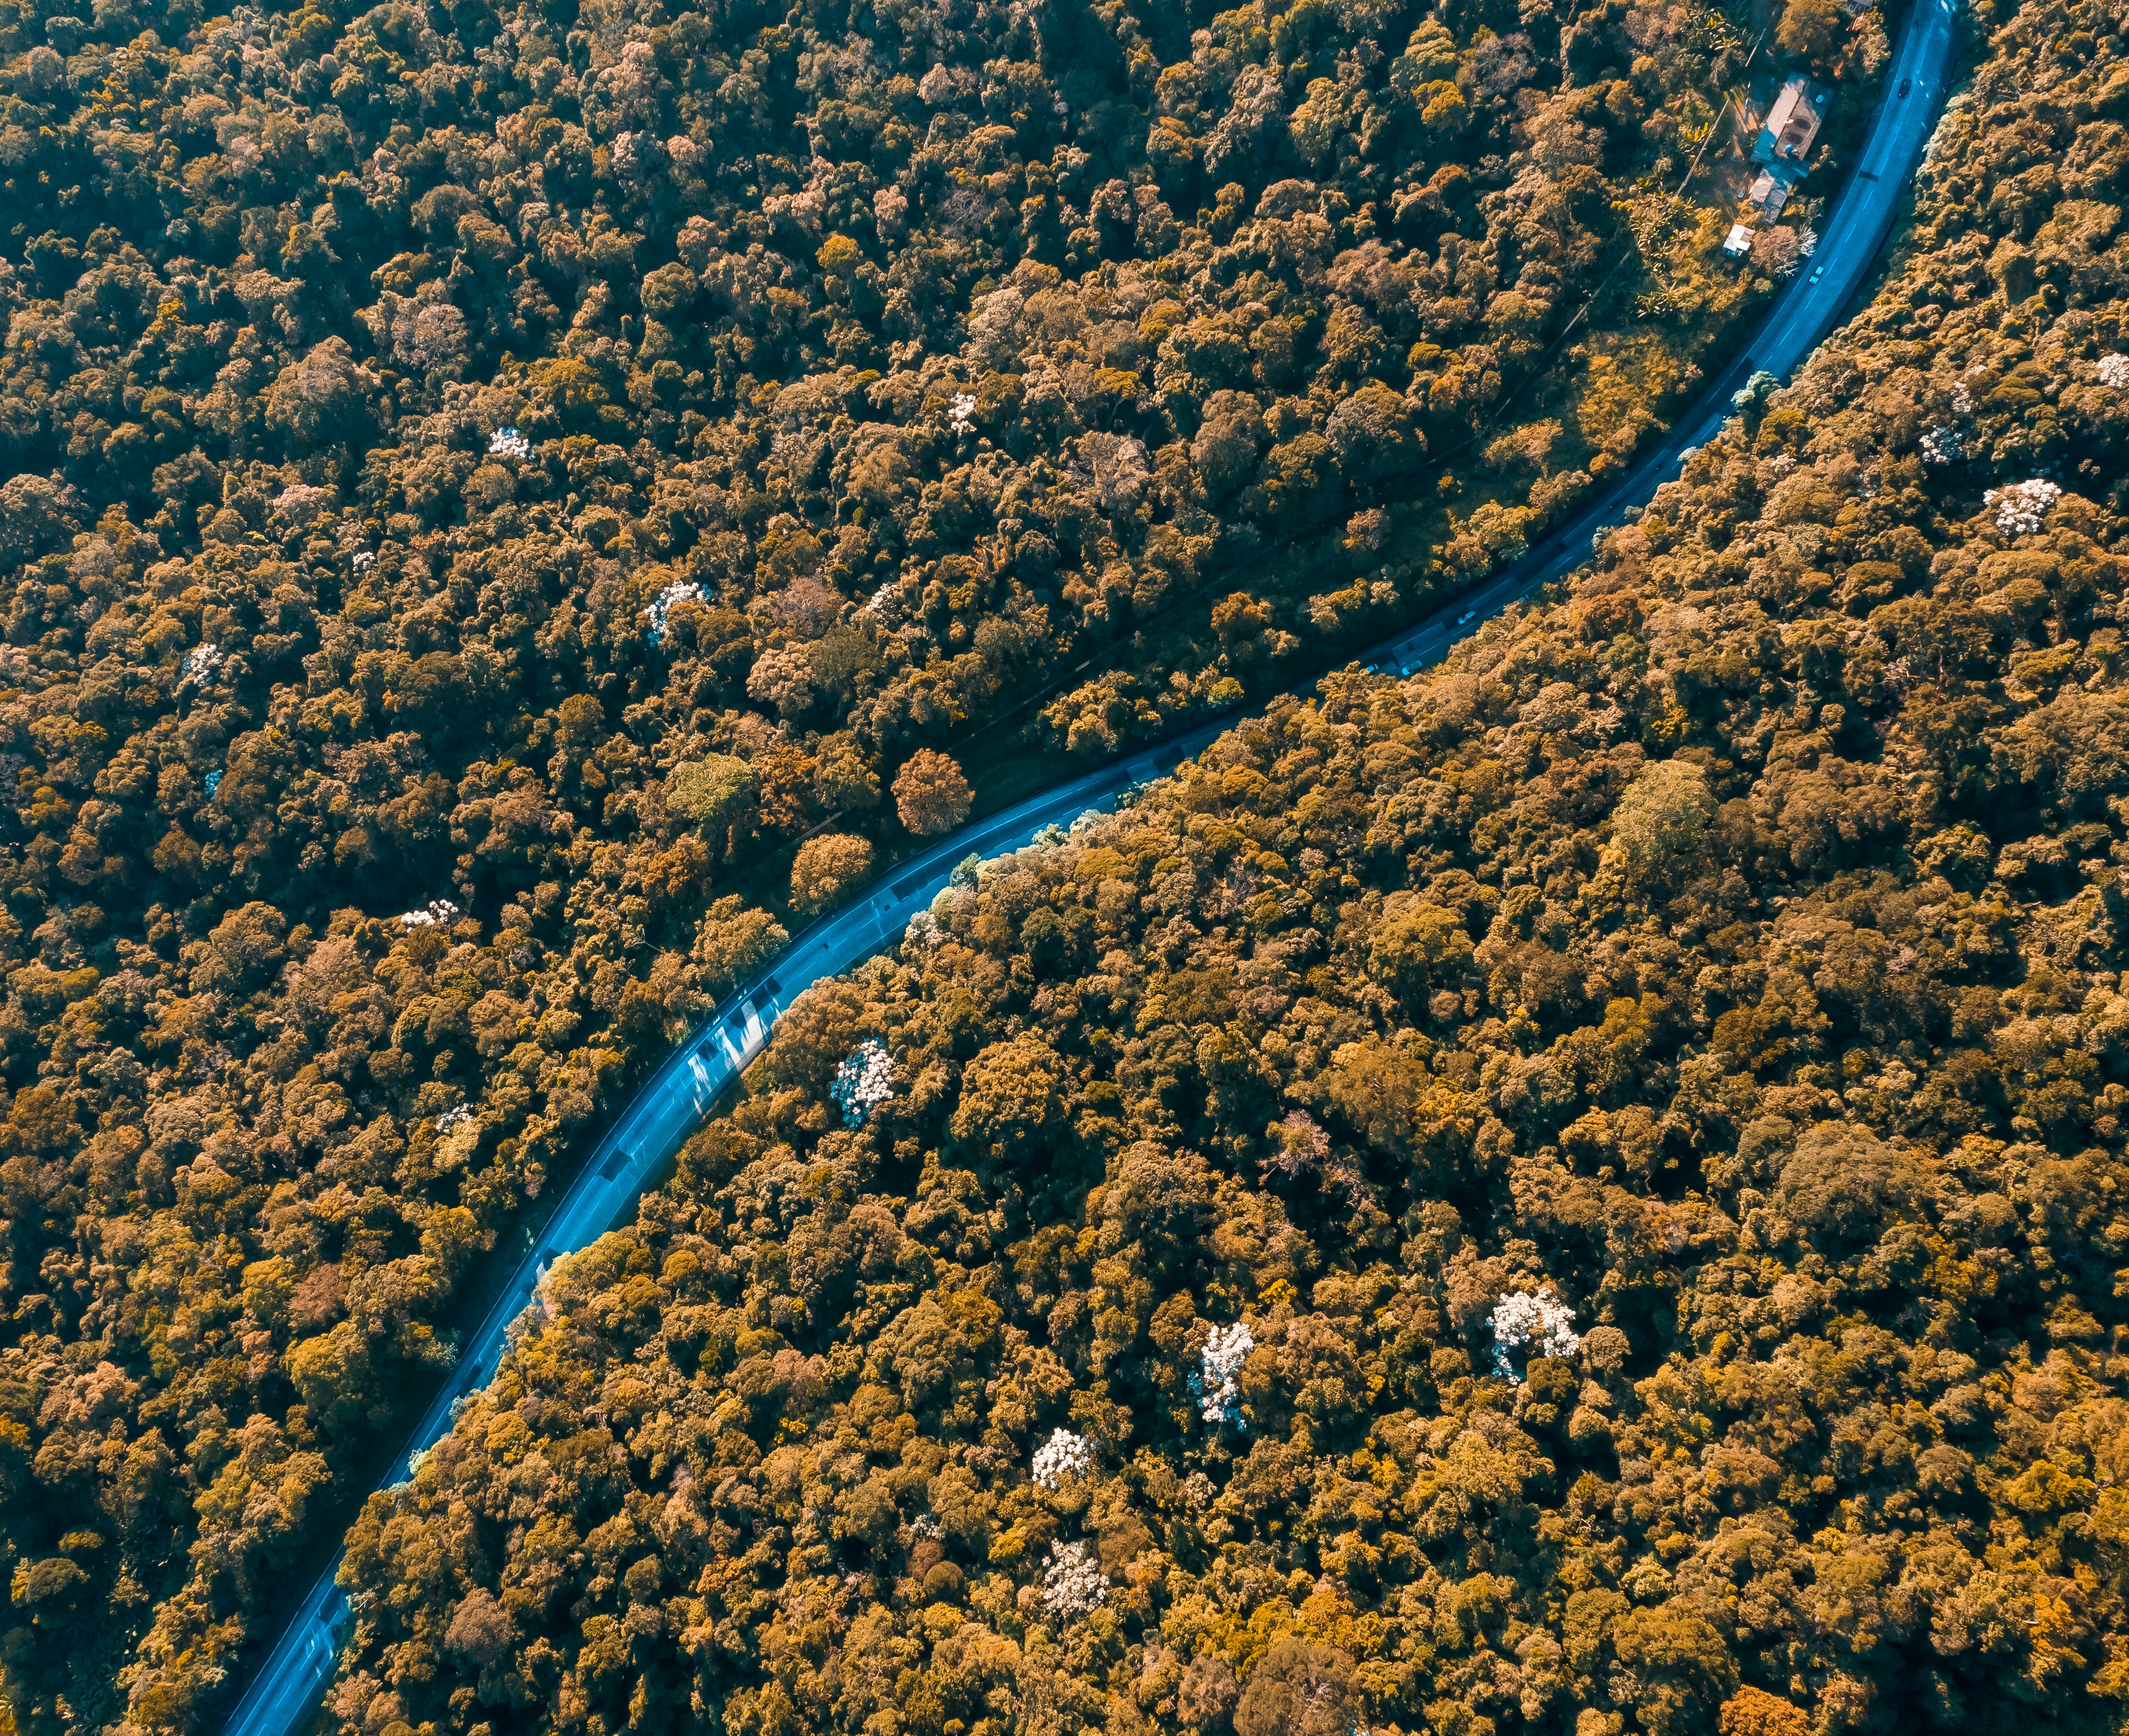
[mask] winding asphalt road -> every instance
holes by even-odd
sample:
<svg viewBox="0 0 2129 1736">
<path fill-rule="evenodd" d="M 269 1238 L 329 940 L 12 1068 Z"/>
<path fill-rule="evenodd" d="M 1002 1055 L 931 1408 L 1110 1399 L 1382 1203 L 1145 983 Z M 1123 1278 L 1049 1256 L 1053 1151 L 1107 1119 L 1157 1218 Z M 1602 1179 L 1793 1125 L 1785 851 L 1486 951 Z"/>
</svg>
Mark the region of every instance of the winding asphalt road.
<svg viewBox="0 0 2129 1736">
<path fill-rule="evenodd" d="M 457 1367 L 412 1433 L 387 1486 L 399 1482 L 451 1426 L 458 1406 L 493 1375 L 512 1322 L 533 1302 L 541 1276 L 557 1258 L 589 1245 L 623 1215 L 698 1126 L 718 1096 L 758 1056 L 780 1011 L 803 989 L 900 940 L 914 916 L 930 908 L 958 863 L 972 854 L 988 858 L 1025 846 L 1051 824 L 1066 825 L 1088 810 L 1110 807 L 1124 791 L 1166 773 L 1233 726 L 1227 716 L 1117 763 L 1079 776 L 997 815 L 964 827 L 895 868 L 864 900 L 807 928 L 745 988 L 723 1003 L 655 1073 L 591 1154 L 481 1325 L 464 1343 Z M 302 1603 L 227 1726 L 233 1736 L 288 1736 L 313 1711 L 330 1677 L 350 1605 L 336 1582 L 340 1555 Z"/>
<path fill-rule="evenodd" d="M 1824 339 L 1874 268 L 1949 92 L 1958 7 L 1950 0 L 1917 0 L 1904 23 L 1860 156 L 1826 221 L 1810 265 L 1789 282 L 1746 350 L 1617 486 L 1534 548 L 1452 603 L 1391 640 L 1365 659 L 1374 668 L 1404 673 L 1439 661 L 1473 626 L 1589 559 L 1595 535 L 1648 502 L 1693 452 L 1714 437 L 1736 412 L 1731 399 L 1759 371 L 1786 380 Z"/>
<path fill-rule="evenodd" d="M 1236 721 L 1228 716 L 1066 783 L 958 831 L 898 867 L 866 900 L 808 927 L 745 988 L 729 1000 L 658 1068 L 593 1153 L 482 1325 L 464 1345 L 458 1366 L 410 1437 L 394 1483 L 449 1430 L 459 1405 L 493 1375 L 513 1321 L 532 1303 L 544 1272 L 556 1258 L 589 1244 L 620 1219 L 694 1130 L 720 1094 L 760 1053 L 780 1011 L 803 988 L 898 942 L 913 916 L 929 907 L 960 860 L 1021 849 L 1046 826 L 1069 821 L 1193 757 Z M 1949 0 L 1914 0 L 1859 163 L 1827 221 L 1812 270 L 1792 280 L 1748 350 L 1618 487 L 1523 557 L 1363 659 L 1369 667 L 1404 673 L 1438 661 L 1477 625 L 1588 558 L 1594 534 L 1649 501 L 1691 451 L 1713 436 L 1732 412 L 1730 398 L 1758 370 L 1785 378 L 1823 338 L 1871 269 L 1944 100 L 1951 64 L 1955 10 Z M 336 1581 L 339 1554 L 299 1606 L 226 1726 L 231 1736 L 288 1736 L 316 1710 L 331 1674 L 350 1608 Z"/>
</svg>

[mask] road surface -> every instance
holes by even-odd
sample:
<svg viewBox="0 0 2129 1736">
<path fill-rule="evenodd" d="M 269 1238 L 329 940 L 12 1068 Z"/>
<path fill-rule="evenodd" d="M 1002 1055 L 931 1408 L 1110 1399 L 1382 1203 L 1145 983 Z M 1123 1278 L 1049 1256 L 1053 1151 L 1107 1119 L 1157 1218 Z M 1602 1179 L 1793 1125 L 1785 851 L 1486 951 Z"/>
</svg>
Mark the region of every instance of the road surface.
<svg viewBox="0 0 2129 1736">
<path fill-rule="evenodd" d="M 448 1431 L 459 1404 L 493 1375 L 512 1322 L 531 1303 L 544 1269 L 560 1256 L 588 1245 L 621 1218 L 698 1125 L 712 1103 L 760 1052 L 779 1013 L 803 988 L 894 944 L 945 886 L 955 865 L 972 854 L 987 857 L 1023 846 L 1045 826 L 1069 820 L 1193 756 L 1235 721 L 1226 717 L 965 827 L 898 868 L 865 901 L 808 927 L 745 989 L 727 1001 L 657 1070 L 594 1150 L 410 1438 L 393 1481 Z M 1809 269 L 1792 279 L 1747 351 L 1624 480 L 1595 505 L 1502 572 L 1362 659 L 1401 673 L 1436 662 L 1476 625 L 1588 558 L 1593 534 L 1649 501 L 1689 450 L 1706 443 L 1732 413 L 1729 398 L 1758 370 L 1785 378 L 1822 339 L 1871 269 L 1944 100 L 1950 69 L 1955 10 L 1948 0 L 1917 0 L 1903 29 L 1858 167 L 1835 205 Z M 337 1585 L 338 1555 L 300 1606 L 226 1726 L 231 1736 L 289 1736 L 316 1708 L 331 1677 L 350 1608 Z"/>
<path fill-rule="evenodd" d="M 512 1323 L 531 1303 L 544 1270 L 562 1254 L 584 1248 L 631 1210 L 638 1196 L 674 1155 L 721 1093 L 759 1053 L 779 1013 L 803 989 L 898 942 L 913 916 L 929 908 L 958 863 L 972 854 L 988 858 L 1026 845 L 1049 825 L 1066 825 L 1088 810 L 1109 807 L 1125 790 L 1165 773 L 1233 726 L 1226 716 L 1123 761 L 1088 773 L 960 830 L 898 868 L 863 901 L 805 929 L 751 984 L 727 1001 L 658 1068 L 592 1153 L 481 1325 L 464 1344 L 454 1371 L 412 1433 L 388 1482 L 399 1482 L 450 1427 L 457 1405 L 493 1375 Z M 288 1736 L 314 1710 L 329 1680 L 350 1608 L 336 1582 L 340 1555 L 304 1600 L 227 1726 L 233 1736 Z"/>
<path fill-rule="evenodd" d="M 1374 668 L 1404 673 L 1439 661 L 1473 626 L 1589 559 L 1595 533 L 1621 522 L 1629 509 L 1646 505 L 1663 483 L 1675 478 L 1685 457 L 1714 437 L 1735 411 L 1731 399 L 1759 371 L 1786 379 L 1816 349 L 1869 275 L 1949 92 L 1957 7 L 1948 0 L 1917 0 L 1903 27 L 1856 168 L 1836 201 L 1812 259 L 1787 285 L 1746 350 L 1618 485 L 1523 556 L 1422 622 L 1399 634 L 1365 659 Z"/>
</svg>

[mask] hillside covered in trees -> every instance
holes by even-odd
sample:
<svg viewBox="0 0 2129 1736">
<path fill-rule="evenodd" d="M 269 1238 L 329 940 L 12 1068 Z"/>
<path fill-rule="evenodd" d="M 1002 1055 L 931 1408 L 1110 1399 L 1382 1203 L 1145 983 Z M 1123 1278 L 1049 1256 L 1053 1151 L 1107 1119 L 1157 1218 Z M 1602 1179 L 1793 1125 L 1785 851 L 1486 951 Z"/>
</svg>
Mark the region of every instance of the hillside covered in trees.
<svg viewBox="0 0 2129 1736">
<path fill-rule="evenodd" d="M 293 9 L 10 0 L 0 21 L 0 1699 L 21 1731 L 202 1730 L 226 1710 L 246 1642 L 407 1397 L 449 1359 L 445 1321 L 470 1261 L 541 1195 L 589 1120 L 800 918 L 845 897 L 883 855 L 955 824 L 997 755 L 1055 749 L 1084 758 L 1262 691 L 1488 564 L 1613 471 L 1771 285 L 1712 265 L 1717 231 L 1674 189 L 1757 40 L 1740 20 L 1668 5 L 926 6 L 303 5 Z M 1860 115 L 1884 58 L 1879 15 L 1793 0 L 1761 51 L 1833 81 Z"/>
<path fill-rule="evenodd" d="M 1938 140 L 1909 259 L 1862 321 L 1569 589 L 1409 687 L 1347 677 L 1247 730 L 1103 831 L 993 872 L 890 961 L 811 1004 L 636 1229 L 564 1269 L 511 1372 L 357 1538 L 363 1625 L 331 1712 L 374 1736 L 501 1727 L 1316 1729 L 1746 1730 L 2112 1720 L 2123 1689 L 2113 1291 L 2119 1151 L 2117 521 L 2124 449 L 2122 19 L 2091 3 L 2017 12 Z M 1758 31 L 1665 5 L 1169 7 L 336 7 L 236 12 L 21 3 L 0 12 L 0 1719 L 36 1736 L 216 1729 L 273 1588 L 425 1372 L 467 1263 L 565 1163 L 579 1133 L 671 1035 L 876 858 L 964 814 L 987 757 L 1017 740 L 1085 756 L 1258 691 L 1499 558 L 1612 471 L 1769 285 L 1712 266 L 1720 228 L 1668 197 Z M 1878 14 L 1792 0 L 1769 42 L 1865 102 L 1885 42 Z M 1493 1311 L 1549 1284 L 1575 1353 L 1495 1364 Z M 895 1095 L 848 1128 L 835 1073 L 865 1039 L 884 1045 Z"/>
<path fill-rule="evenodd" d="M 2129 687 L 2122 658 L 2129 334 L 2123 331 L 2124 17 L 2101 5 L 2042 3 L 2004 22 L 1937 139 L 1903 260 L 1865 315 L 1717 442 L 1555 598 L 1486 627 L 1441 669 L 1404 683 L 1350 672 L 1245 725 L 1117 816 L 985 868 L 884 958 L 795 1006 L 732 1111 L 704 1129 L 634 1224 L 559 1269 L 498 1377 L 406 1485 L 369 1502 L 345 1572 L 360 1624 L 327 1710 L 339 1730 L 1010 1731 L 1765 1733 L 2119 1729 L 2129 1694 L 2129 1363 L 2124 1363 Z M 863 1111 L 845 1068 L 874 1077 L 891 1063 L 893 1092 Z"/>
</svg>

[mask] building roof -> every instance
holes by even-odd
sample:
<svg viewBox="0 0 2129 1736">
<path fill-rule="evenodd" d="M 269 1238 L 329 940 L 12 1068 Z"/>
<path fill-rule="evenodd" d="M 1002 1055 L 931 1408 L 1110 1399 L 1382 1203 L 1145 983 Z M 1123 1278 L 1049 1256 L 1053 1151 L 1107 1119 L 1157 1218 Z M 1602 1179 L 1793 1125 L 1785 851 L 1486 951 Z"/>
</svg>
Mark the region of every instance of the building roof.
<svg viewBox="0 0 2129 1736">
<path fill-rule="evenodd" d="M 1750 251 L 1753 231 L 1743 222 L 1732 225 L 1723 250 L 1734 256 L 1740 256 Z"/>
<path fill-rule="evenodd" d="M 1831 94 L 1799 74 L 1786 81 L 1769 107 L 1752 154 L 1755 160 L 1765 164 L 1782 160 L 1797 162 L 1809 154 L 1824 117 Z"/>
</svg>

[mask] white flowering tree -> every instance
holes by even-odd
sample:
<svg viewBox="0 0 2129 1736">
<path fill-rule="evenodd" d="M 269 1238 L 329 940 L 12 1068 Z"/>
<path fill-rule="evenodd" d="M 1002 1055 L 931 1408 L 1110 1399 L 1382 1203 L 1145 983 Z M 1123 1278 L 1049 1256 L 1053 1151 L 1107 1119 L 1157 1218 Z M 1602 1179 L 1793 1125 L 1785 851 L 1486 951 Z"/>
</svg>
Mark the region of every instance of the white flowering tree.
<svg viewBox="0 0 2129 1736">
<path fill-rule="evenodd" d="M 1995 509 L 1997 530 L 2008 536 L 2039 534 L 2046 516 L 2060 498 L 2063 492 L 2058 485 L 2043 479 L 2036 478 L 1988 491 L 1984 495 L 1984 506 Z"/>
<path fill-rule="evenodd" d="M 1949 404 L 1955 421 L 1933 426 L 1922 435 L 1921 455 L 1926 464 L 1940 467 L 1956 463 L 1966 457 L 1969 430 L 1975 407 L 1972 393 L 1964 380 L 1954 383 Z"/>
<path fill-rule="evenodd" d="M 531 454 L 530 441 L 515 426 L 498 427 L 493 430 L 488 451 L 490 456 L 524 459 Z"/>
<path fill-rule="evenodd" d="M 193 683 L 203 686 L 216 677 L 225 659 L 225 654 L 217 643 L 207 642 L 187 653 L 183 659 L 183 673 L 179 685 Z"/>
<path fill-rule="evenodd" d="M 701 600 L 702 593 L 699 585 L 687 581 L 667 585 L 649 606 L 649 625 L 647 637 L 653 644 L 662 644 L 670 611 L 683 602 Z"/>
<path fill-rule="evenodd" d="M 1216 1426 L 1231 1421 L 1241 1427 L 1241 1394 L 1236 1377 L 1255 1345 L 1248 1325 L 1239 1322 L 1227 1328 L 1214 1326 L 1201 1353 L 1201 1368 L 1188 1377 L 1191 1391 L 1200 1402 L 1203 1421 Z"/>
<path fill-rule="evenodd" d="M 893 1068 L 891 1056 L 876 1039 L 866 1039 L 838 1068 L 831 1087 L 831 1096 L 843 1115 L 845 1129 L 855 1130 L 864 1125 L 874 1109 L 890 1100 L 893 1091 Z"/>
<path fill-rule="evenodd" d="M 2099 383 L 2111 390 L 2119 391 L 2129 387 L 2129 355 L 2116 353 L 2102 357 L 2098 363 L 2097 375 Z"/>
<path fill-rule="evenodd" d="M 457 906 L 449 900 L 431 900 L 426 906 L 402 913 L 399 919 L 402 926 L 412 929 L 436 926 L 449 926 L 460 913 Z"/>
<path fill-rule="evenodd" d="M 1526 1348 L 1531 1354 L 1564 1358 L 1575 1354 L 1582 1341 L 1573 1328 L 1576 1311 L 1562 1303 L 1548 1284 L 1535 1293 L 1517 1292 L 1503 1296 L 1490 1317 L 1494 1339 L 1493 1360 L 1496 1372 L 1511 1382 L 1521 1383 L 1512 1352 Z"/>
<path fill-rule="evenodd" d="M 1084 1475 L 1092 1462 L 1088 1443 L 1083 1437 L 1060 1427 L 1034 1455 L 1031 1473 L 1034 1481 L 1045 1489 L 1055 1491 L 1066 1475 Z"/>
<path fill-rule="evenodd" d="M 1090 1556 L 1086 1543 L 1053 1543 L 1044 1572 L 1042 1601 L 1046 1612 L 1064 1620 L 1093 1610 L 1105 1603 L 1109 1581 Z"/>
</svg>

